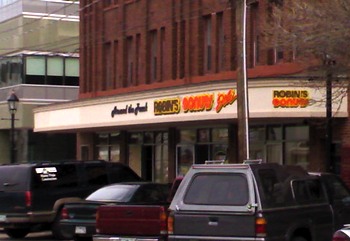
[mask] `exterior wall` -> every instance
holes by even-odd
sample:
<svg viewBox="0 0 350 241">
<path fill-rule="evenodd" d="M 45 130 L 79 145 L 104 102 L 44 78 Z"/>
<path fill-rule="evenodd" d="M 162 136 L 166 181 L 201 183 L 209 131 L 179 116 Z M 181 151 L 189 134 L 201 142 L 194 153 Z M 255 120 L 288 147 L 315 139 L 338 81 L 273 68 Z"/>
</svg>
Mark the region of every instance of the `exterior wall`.
<svg viewBox="0 0 350 241">
<path fill-rule="evenodd" d="M 83 20 L 80 27 L 81 49 L 81 78 L 83 79 L 80 90 L 80 97 L 85 98 L 118 94 L 132 92 L 204 82 L 236 79 L 236 57 L 235 8 L 234 1 L 215 1 L 211 0 L 181 1 L 166 0 L 162 1 L 152 0 L 142 0 L 140 1 L 119 1 L 114 4 L 110 1 L 91 4 L 87 1 L 81 1 L 81 16 Z M 248 48 L 248 65 L 252 67 L 249 71 L 250 77 L 295 73 L 301 70 L 296 64 L 286 64 L 277 66 L 266 66 L 267 62 L 266 54 L 261 50 L 259 62 L 255 63 L 253 47 Z M 204 64 L 205 57 L 204 50 L 204 18 L 210 18 L 212 33 L 210 37 L 212 42 L 211 69 L 206 71 Z M 150 62 L 151 36 L 152 31 L 157 33 L 157 78 L 151 81 Z M 127 45 L 128 39 L 135 42 L 132 48 L 133 67 L 132 74 L 134 79 L 132 83 L 128 83 Z M 252 21 L 256 22 L 260 13 L 264 11 L 264 1 L 259 1 L 263 3 L 256 6 L 254 14 L 250 14 Z M 249 31 L 251 40 L 257 34 L 251 25 Z M 222 42 L 217 41 L 219 28 L 222 32 Z M 219 56 L 218 44 L 222 50 L 222 57 Z"/>
</svg>

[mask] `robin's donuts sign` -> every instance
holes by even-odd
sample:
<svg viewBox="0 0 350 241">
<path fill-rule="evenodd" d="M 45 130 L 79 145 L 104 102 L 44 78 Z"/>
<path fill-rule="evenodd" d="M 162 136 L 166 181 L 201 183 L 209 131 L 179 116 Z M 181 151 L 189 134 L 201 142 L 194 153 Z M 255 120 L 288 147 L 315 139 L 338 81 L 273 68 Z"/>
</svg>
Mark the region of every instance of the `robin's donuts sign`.
<svg viewBox="0 0 350 241">
<path fill-rule="evenodd" d="M 276 108 L 304 108 L 308 106 L 309 104 L 309 92 L 306 90 L 273 90 L 273 98 L 272 103 L 275 109 Z"/>
</svg>

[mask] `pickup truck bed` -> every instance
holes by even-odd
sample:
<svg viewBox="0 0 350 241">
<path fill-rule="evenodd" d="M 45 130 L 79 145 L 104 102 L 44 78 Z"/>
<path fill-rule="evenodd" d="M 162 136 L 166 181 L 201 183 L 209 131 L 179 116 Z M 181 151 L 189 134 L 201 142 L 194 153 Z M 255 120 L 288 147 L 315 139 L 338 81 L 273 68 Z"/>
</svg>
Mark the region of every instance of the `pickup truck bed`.
<svg viewBox="0 0 350 241">
<path fill-rule="evenodd" d="M 159 236 L 160 238 L 167 233 L 166 227 L 167 221 L 167 216 L 166 212 L 168 205 L 161 206 L 153 205 L 105 205 L 98 208 L 96 222 L 96 228 L 97 234 L 104 234 L 102 235 L 95 235 L 93 239 L 98 241 L 107 240 L 106 236 L 114 235 L 131 237 L 138 236 L 150 236 L 155 238 Z"/>
<path fill-rule="evenodd" d="M 168 208 L 173 197 L 183 177 L 175 179 L 166 202 L 155 204 L 138 204 L 102 205 L 97 209 L 96 218 L 96 234 L 92 236 L 94 241 L 109 241 L 113 240 L 126 241 L 163 241 L 167 240 L 167 228 Z"/>
</svg>

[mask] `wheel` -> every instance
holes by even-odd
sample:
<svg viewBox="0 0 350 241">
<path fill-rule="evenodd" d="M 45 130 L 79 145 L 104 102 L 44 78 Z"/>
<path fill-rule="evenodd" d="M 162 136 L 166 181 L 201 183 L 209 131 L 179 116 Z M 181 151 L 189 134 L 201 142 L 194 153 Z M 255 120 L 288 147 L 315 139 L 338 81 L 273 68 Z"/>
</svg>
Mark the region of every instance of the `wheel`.
<svg viewBox="0 0 350 241">
<path fill-rule="evenodd" d="M 295 237 L 291 240 L 294 241 L 309 241 L 303 237 Z"/>
<path fill-rule="evenodd" d="M 5 228 L 4 231 L 10 238 L 19 239 L 19 238 L 23 238 L 29 233 L 29 229 L 23 228 Z"/>
<path fill-rule="evenodd" d="M 55 239 L 64 240 L 73 239 L 73 235 L 72 234 L 68 234 L 62 231 L 60 227 L 60 212 L 58 212 L 56 217 L 51 227 L 51 230 L 53 235 Z"/>
</svg>

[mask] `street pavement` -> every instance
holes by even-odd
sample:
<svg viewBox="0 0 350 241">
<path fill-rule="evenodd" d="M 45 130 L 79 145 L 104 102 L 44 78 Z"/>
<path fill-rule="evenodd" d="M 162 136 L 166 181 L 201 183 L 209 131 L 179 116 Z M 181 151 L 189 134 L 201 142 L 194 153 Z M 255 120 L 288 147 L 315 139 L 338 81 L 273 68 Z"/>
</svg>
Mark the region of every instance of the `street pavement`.
<svg viewBox="0 0 350 241">
<path fill-rule="evenodd" d="M 32 233 L 28 234 L 25 238 L 21 239 L 11 239 L 2 231 L 4 230 L 0 230 L 0 241 L 10 240 L 13 241 L 32 241 L 36 240 L 45 241 L 58 241 L 54 239 L 51 232 L 40 232 Z"/>
</svg>

